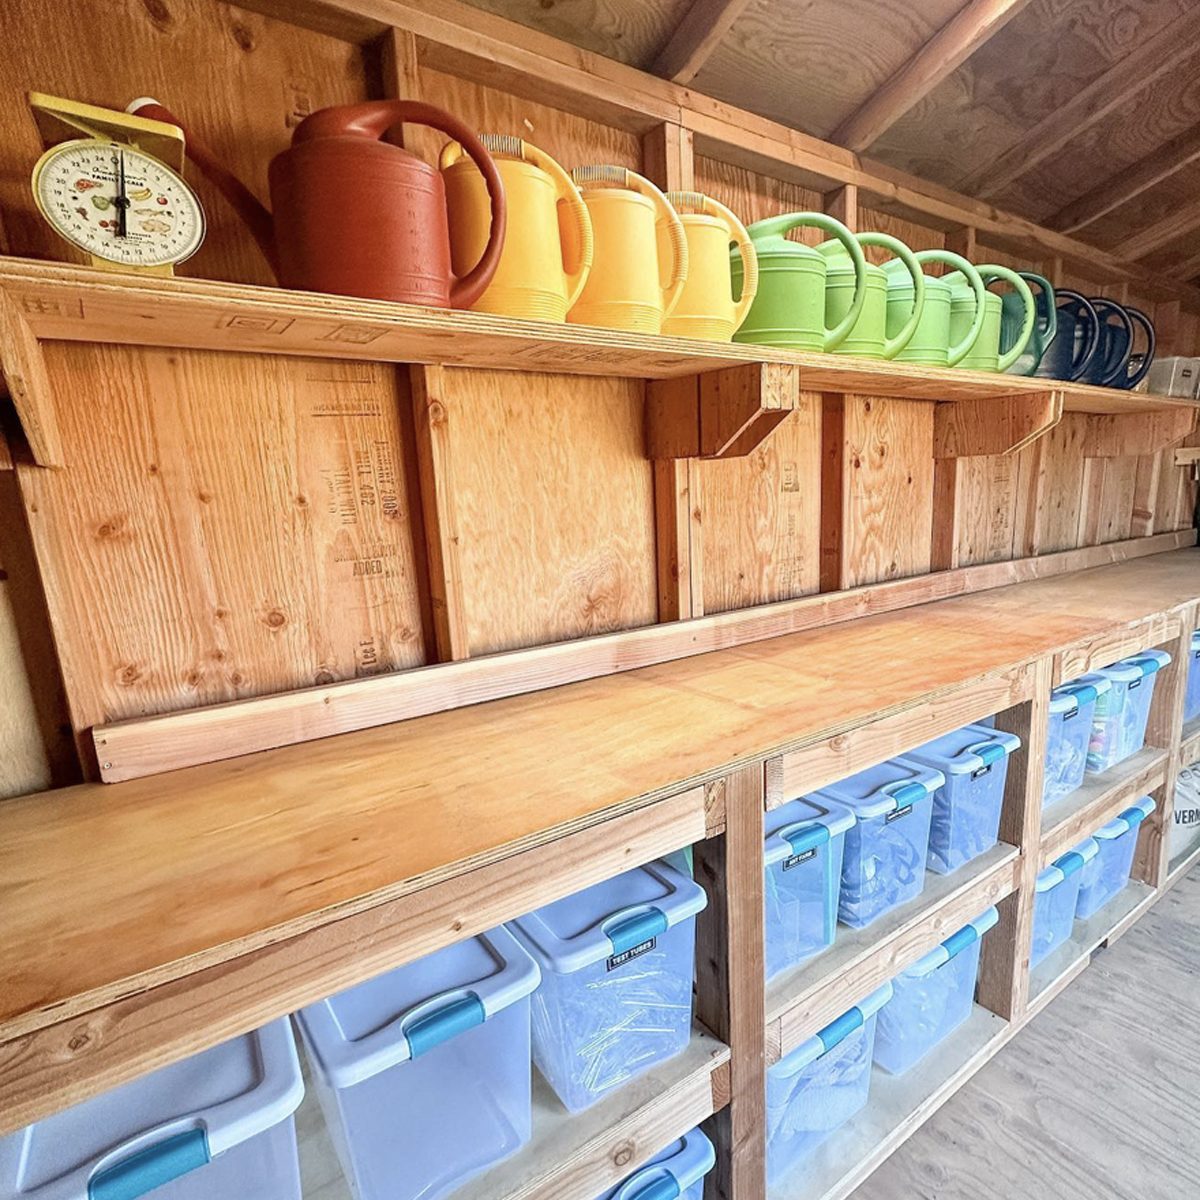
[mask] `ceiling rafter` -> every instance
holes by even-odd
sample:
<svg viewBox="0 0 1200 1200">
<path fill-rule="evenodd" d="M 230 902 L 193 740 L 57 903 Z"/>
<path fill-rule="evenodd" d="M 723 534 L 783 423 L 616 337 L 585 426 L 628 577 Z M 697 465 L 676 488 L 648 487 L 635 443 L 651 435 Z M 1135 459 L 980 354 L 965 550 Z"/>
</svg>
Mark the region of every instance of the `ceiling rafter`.
<svg viewBox="0 0 1200 1200">
<path fill-rule="evenodd" d="M 689 84 L 748 6 L 752 0 L 694 0 L 653 61 L 648 69 L 655 74 L 681 84 Z"/>
<path fill-rule="evenodd" d="M 1196 229 L 1200 228 L 1200 199 L 1179 206 L 1159 221 L 1133 235 L 1118 246 L 1118 252 L 1129 261 L 1136 261 L 1145 258 Z"/>
<path fill-rule="evenodd" d="M 1193 280 L 1200 275 L 1200 253 L 1196 253 L 1183 260 L 1171 268 L 1170 275 L 1186 282 Z"/>
<path fill-rule="evenodd" d="M 1029 4 L 1030 0 L 971 0 L 964 7 L 830 135 L 830 140 L 857 152 L 864 151 Z"/>
<path fill-rule="evenodd" d="M 1067 205 L 1046 222 L 1050 227 L 1063 233 L 1070 234 L 1098 220 L 1192 164 L 1200 160 L 1200 124 L 1165 143 L 1154 151 Z"/>
<path fill-rule="evenodd" d="M 1027 173 L 1134 96 L 1200 50 L 1200 6 L 1196 6 L 1142 43 L 1063 105 L 1051 112 L 1006 151 L 970 175 L 959 184 L 960 190 L 981 197 L 993 197 L 1011 182 Z"/>
</svg>

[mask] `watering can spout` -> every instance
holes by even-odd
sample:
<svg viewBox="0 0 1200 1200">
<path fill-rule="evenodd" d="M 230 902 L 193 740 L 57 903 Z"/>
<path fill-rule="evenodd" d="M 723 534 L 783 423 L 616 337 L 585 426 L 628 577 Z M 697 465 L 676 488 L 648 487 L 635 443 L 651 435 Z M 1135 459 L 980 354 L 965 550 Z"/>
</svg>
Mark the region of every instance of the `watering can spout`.
<svg viewBox="0 0 1200 1200">
<path fill-rule="evenodd" d="M 196 141 L 180 120 L 169 110 L 154 98 L 142 97 L 132 102 L 127 109 L 131 114 L 176 125 L 184 131 L 188 155 L 202 173 L 225 197 L 245 223 L 268 262 L 277 280 L 279 273 L 272 216 L 267 209 L 239 179 L 231 173 L 205 145 Z"/>
</svg>

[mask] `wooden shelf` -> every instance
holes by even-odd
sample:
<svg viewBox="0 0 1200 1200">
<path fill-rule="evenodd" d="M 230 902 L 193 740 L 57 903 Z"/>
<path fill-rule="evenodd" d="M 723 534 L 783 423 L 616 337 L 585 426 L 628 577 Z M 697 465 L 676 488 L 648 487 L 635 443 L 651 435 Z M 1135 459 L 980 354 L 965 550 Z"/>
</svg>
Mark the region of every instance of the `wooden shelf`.
<svg viewBox="0 0 1200 1200">
<path fill-rule="evenodd" d="M 1185 724 L 1182 731 L 1180 749 L 1180 766 L 1185 767 L 1193 764 L 1200 760 L 1200 716 Z"/>
<path fill-rule="evenodd" d="M 1018 850 L 1002 842 L 956 873 L 944 876 L 927 871 L 923 893 L 864 929 L 853 929 L 839 924 L 834 945 L 819 957 L 777 977 L 768 985 L 766 1001 L 768 1062 L 774 1062 L 981 913 L 1014 891 L 1018 874 Z"/>
<path fill-rule="evenodd" d="M 520 1152 L 454 1192 L 454 1200 L 592 1200 L 728 1103 L 730 1050 L 697 1025 L 686 1051 L 624 1086 L 582 1113 L 569 1114 L 537 1071 L 533 1072 L 533 1128 L 531 1140 Z M 310 1088 L 296 1120 L 305 1200 L 351 1200 L 351 1191 L 341 1171 L 319 1106 Z"/>
<path fill-rule="evenodd" d="M 873 1066 L 869 1101 L 866 1107 L 818 1148 L 794 1173 L 795 1178 L 782 1181 L 769 1190 L 769 1200 L 843 1200 L 1006 1043 L 1012 1031 L 1008 1022 L 976 1004 L 969 1019 L 926 1058 L 902 1076 L 894 1077 Z"/>
<path fill-rule="evenodd" d="M 1039 865 L 1044 867 L 1134 802 L 1163 783 L 1167 767 L 1168 751 L 1146 746 L 1141 751 L 1098 775 L 1088 774 L 1080 787 L 1044 809 Z"/>
</svg>

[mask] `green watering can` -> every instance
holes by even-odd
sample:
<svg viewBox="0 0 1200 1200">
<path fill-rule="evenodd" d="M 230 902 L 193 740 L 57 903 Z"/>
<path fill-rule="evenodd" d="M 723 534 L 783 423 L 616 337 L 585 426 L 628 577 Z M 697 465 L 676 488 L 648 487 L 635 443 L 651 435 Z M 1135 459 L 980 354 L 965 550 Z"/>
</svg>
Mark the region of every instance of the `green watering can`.
<svg viewBox="0 0 1200 1200">
<path fill-rule="evenodd" d="M 1024 318 L 1011 345 L 1004 353 L 1000 352 L 1001 336 L 1002 300 L 999 294 L 989 291 L 985 293 L 984 317 L 981 331 L 960 364 L 963 368 L 988 372 L 1005 371 L 1012 366 L 1024 351 L 1032 335 L 1036 317 L 1036 305 L 1029 285 L 1015 272 L 1000 265 L 988 264 L 976 268 L 984 282 L 1004 281 L 1014 288 L 1024 306 Z M 977 303 L 970 283 L 960 270 L 944 277 L 952 288 L 951 315 L 951 339 L 957 341 L 965 335 L 977 312 Z"/>
<path fill-rule="evenodd" d="M 841 344 L 855 326 L 865 302 L 867 266 L 862 250 L 852 233 L 839 221 L 822 213 L 796 212 L 758 221 L 747 228 L 757 254 L 759 270 L 758 291 L 744 322 L 734 335 L 734 342 L 760 344 L 804 350 L 829 351 Z M 845 246 L 854 275 L 854 291 L 841 318 L 832 328 L 826 325 L 826 286 L 830 260 L 816 249 L 787 239 L 786 233 L 801 226 L 819 228 Z M 742 272 L 740 252 L 730 252 L 734 295 L 740 295 Z"/>
<path fill-rule="evenodd" d="M 1033 332 L 1024 350 L 1007 370 L 1012 374 L 1030 376 L 1035 374 L 1047 349 L 1057 332 L 1057 303 L 1054 289 L 1049 280 L 1033 272 L 1021 271 L 1018 275 L 1035 289 L 1036 318 Z M 1001 351 L 1005 353 L 1019 335 L 1024 315 L 1023 299 L 1015 292 L 1007 292 L 1002 296 L 1001 329 Z"/>
<path fill-rule="evenodd" d="M 957 366 L 975 344 L 983 327 L 987 292 L 980 274 L 966 259 L 949 251 L 932 249 L 919 252 L 914 256 L 919 264 L 939 262 L 956 268 L 963 276 L 969 289 L 967 293 L 974 302 L 972 320 L 967 323 L 956 340 L 951 341 L 951 310 L 954 290 L 946 277 L 924 276 L 924 305 L 915 331 L 896 357 L 898 361 L 944 367 Z M 893 260 L 883 267 L 888 279 L 887 310 L 887 329 L 890 336 L 900 334 L 909 319 L 913 307 L 914 287 L 907 269 L 901 261 Z"/>
<path fill-rule="evenodd" d="M 888 276 L 883 267 L 868 262 L 866 266 L 866 292 L 858 319 L 836 353 L 876 359 L 893 359 L 907 344 L 918 328 L 925 302 L 925 279 L 919 263 L 911 250 L 896 238 L 883 233 L 864 233 L 856 236 L 860 247 L 876 246 L 887 250 L 895 257 L 890 264 L 904 269 L 911 281 L 906 312 L 897 328 L 889 330 L 889 303 Z M 831 239 L 816 248 L 828 261 L 825 319 L 827 324 L 835 326 L 843 320 L 852 303 L 857 286 L 857 277 L 850 255 L 840 241 Z"/>
</svg>

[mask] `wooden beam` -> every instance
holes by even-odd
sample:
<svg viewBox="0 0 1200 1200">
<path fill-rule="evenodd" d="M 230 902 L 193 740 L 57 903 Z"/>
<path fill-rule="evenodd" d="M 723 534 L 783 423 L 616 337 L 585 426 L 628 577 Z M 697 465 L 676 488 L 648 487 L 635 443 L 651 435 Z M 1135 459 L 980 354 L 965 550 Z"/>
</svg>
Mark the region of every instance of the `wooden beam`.
<svg viewBox="0 0 1200 1200">
<path fill-rule="evenodd" d="M 901 68 L 830 135 L 830 140 L 857 152 L 865 150 L 945 79 L 1024 8 L 1030 0 L 971 0 Z"/>
<path fill-rule="evenodd" d="M 1047 220 L 1046 224 L 1051 228 L 1067 234 L 1076 232 L 1132 200 L 1200 159 L 1200 124 L 1165 143 L 1150 154 L 1100 184 L 1062 209 Z"/>
<path fill-rule="evenodd" d="M 1196 253 L 1167 268 L 1172 277 L 1190 283 L 1200 276 L 1200 253 Z"/>
<path fill-rule="evenodd" d="M 741 15 L 749 6 L 750 0 L 693 0 L 674 30 L 656 56 L 650 70 L 655 74 L 681 84 L 687 84 L 693 79 Z"/>
<path fill-rule="evenodd" d="M 1200 9 L 1194 7 L 1159 33 L 1143 42 L 1064 104 L 1054 109 L 1004 153 L 986 163 L 959 183 L 962 190 L 980 197 L 993 197 L 1016 179 L 1026 174 L 1081 134 L 1121 107 L 1156 80 L 1172 71 L 1195 52 L 1200 39 Z"/>
<path fill-rule="evenodd" d="M 1120 253 L 1131 261 L 1143 259 L 1200 227 L 1200 201 L 1194 201 L 1175 208 L 1159 221 L 1135 234 L 1120 245 Z"/>
<path fill-rule="evenodd" d="M 934 416 L 934 458 L 939 459 L 1012 454 L 1028 445 L 1057 425 L 1063 414 L 1063 393 L 1061 389 L 1049 389 L 1042 395 L 1004 397 L 993 401 L 967 401 L 954 404 L 937 404 Z"/>
</svg>

